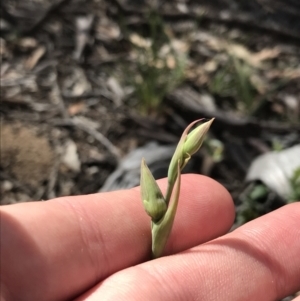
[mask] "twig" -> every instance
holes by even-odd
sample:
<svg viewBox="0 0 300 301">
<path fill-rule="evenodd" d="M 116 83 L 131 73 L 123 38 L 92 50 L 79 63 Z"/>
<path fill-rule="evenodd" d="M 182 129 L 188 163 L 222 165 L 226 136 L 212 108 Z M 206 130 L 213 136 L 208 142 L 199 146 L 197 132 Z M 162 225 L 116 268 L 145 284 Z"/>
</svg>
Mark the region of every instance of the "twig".
<svg viewBox="0 0 300 301">
<path fill-rule="evenodd" d="M 51 122 L 58 126 L 75 126 L 80 129 L 84 131 L 95 138 L 100 143 L 107 148 L 107 149 L 113 156 L 117 158 L 117 161 L 119 161 L 121 154 L 118 148 L 117 148 L 101 133 L 95 129 L 92 128 L 87 125 L 79 119 L 74 117 L 75 118 L 61 119 L 55 119 Z"/>
<path fill-rule="evenodd" d="M 57 182 L 58 171 L 60 162 L 61 154 L 61 149 L 55 141 L 55 152 L 56 154 L 54 163 L 52 167 L 49 175 L 47 188 L 46 191 L 46 198 L 48 199 L 52 199 L 56 197 L 56 194 L 54 190 L 56 182 Z"/>
<path fill-rule="evenodd" d="M 77 126 L 79 128 L 87 133 L 92 136 L 103 145 L 119 160 L 121 156 L 119 149 L 116 148 L 103 134 L 96 130 L 85 125 L 80 119 L 74 118 L 72 120 L 73 125 Z"/>
<path fill-rule="evenodd" d="M 89 98 L 103 97 L 111 101 L 113 101 L 113 95 L 112 93 L 107 91 L 108 92 L 101 90 L 97 89 L 95 90 L 90 92 L 86 92 L 80 95 L 74 95 L 66 92 L 62 92 L 62 97 L 69 100 L 75 100 Z"/>
<path fill-rule="evenodd" d="M 59 86 L 57 82 L 57 76 L 51 92 L 51 98 L 53 102 L 53 103 L 57 105 L 60 111 L 62 116 L 64 119 L 68 119 L 69 117 L 69 115 L 65 106 L 64 101 L 62 98 L 61 93 Z"/>
</svg>

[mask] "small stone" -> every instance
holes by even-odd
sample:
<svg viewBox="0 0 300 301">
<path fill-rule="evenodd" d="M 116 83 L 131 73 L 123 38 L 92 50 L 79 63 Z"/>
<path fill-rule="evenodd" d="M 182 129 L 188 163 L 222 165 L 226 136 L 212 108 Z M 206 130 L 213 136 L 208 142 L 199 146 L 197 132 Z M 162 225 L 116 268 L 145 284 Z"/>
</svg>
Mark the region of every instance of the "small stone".
<svg viewBox="0 0 300 301">
<path fill-rule="evenodd" d="M 5 180 L 2 182 L 1 189 L 2 187 L 2 192 L 6 192 L 11 191 L 14 185 L 13 184 L 13 183 L 7 180 Z"/>
<path fill-rule="evenodd" d="M 77 172 L 79 172 L 81 167 L 81 163 L 77 152 L 77 147 L 74 141 L 70 140 L 68 140 L 65 146 L 64 155 L 63 153 L 62 159 L 62 163 L 71 170 Z"/>
</svg>

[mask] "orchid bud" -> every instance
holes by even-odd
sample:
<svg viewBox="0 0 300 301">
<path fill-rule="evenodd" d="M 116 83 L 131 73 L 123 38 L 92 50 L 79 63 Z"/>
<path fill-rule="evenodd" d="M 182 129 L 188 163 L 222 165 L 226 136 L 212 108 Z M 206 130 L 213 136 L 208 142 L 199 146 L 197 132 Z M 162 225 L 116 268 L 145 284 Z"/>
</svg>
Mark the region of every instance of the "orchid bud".
<svg viewBox="0 0 300 301">
<path fill-rule="evenodd" d="M 174 185 L 175 181 L 177 177 L 177 173 L 178 163 L 181 171 L 184 164 L 183 148 L 188 132 L 193 125 L 201 120 L 201 119 L 195 121 L 188 126 L 184 131 L 177 146 L 170 163 L 168 171 L 168 178 L 169 184 Z"/>
<path fill-rule="evenodd" d="M 205 134 L 206 134 L 210 126 L 214 119 L 214 118 L 209 121 L 202 124 L 197 127 L 189 134 L 188 133 L 191 128 L 197 123 L 203 119 L 197 120 L 191 123 L 184 131 L 178 144 L 174 154 L 171 160 L 168 171 L 168 180 L 169 184 L 165 200 L 168 205 L 171 192 L 174 184 L 177 177 L 177 165 L 179 161 L 180 170 L 182 170 L 188 162 L 193 154 L 199 149 L 203 142 Z"/>
<path fill-rule="evenodd" d="M 211 125 L 214 120 L 214 118 L 200 125 L 188 134 L 184 143 L 183 150 L 183 156 L 186 157 L 190 157 L 199 150 L 204 140 L 205 135 L 208 131 Z"/>
<path fill-rule="evenodd" d="M 141 177 L 140 181 L 141 187 L 141 195 L 144 207 L 147 213 L 152 219 L 154 221 L 161 219 L 167 211 L 167 205 L 164 198 L 162 193 L 153 176 L 151 172 L 146 164 L 143 158 L 141 165 Z"/>
</svg>

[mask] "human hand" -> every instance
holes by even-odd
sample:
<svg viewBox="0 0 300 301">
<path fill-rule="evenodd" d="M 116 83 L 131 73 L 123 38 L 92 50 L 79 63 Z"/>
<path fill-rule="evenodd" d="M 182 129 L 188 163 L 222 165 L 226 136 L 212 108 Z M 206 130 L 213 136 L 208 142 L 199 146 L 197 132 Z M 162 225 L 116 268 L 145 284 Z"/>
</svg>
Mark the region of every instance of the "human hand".
<svg viewBox="0 0 300 301">
<path fill-rule="evenodd" d="M 38 300 L 69 300 L 77 297 L 77 301 L 90 300 L 132 300 L 161 300 L 220 300 L 224 301 L 251 300 L 278 300 L 300 289 L 300 203 L 291 204 L 246 224 L 231 233 L 226 234 L 232 225 L 234 218 L 234 208 L 230 195 L 220 184 L 209 178 L 197 175 L 183 175 L 180 199 L 173 229 L 165 250 L 165 255 L 172 255 L 149 261 L 151 248 L 150 219 L 145 213 L 140 198 L 139 188 L 123 191 L 96 194 L 92 195 L 61 198 L 44 202 L 26 203 L 1 207 L 1 301 Z M 164 192 L 166 188 L 166 180 L 157 181 Z M 300 301 L 300 296 L 294 300 Z"/>
</svg>

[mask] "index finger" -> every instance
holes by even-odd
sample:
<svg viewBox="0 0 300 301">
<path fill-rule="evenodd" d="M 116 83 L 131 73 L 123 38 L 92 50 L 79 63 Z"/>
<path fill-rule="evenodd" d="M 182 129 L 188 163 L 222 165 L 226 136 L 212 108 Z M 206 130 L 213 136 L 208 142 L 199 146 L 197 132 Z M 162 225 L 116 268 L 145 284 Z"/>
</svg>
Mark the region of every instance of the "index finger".
<svg viewBox="0 0 300 301">
<path fill-rule="evenodd" d="M 87 196 L 67 197 L 45 202 L 21 204 L 1 207 L 1 233 L 2 285 L 6 300 L 20 300 L 20 296 L 25 300 L 62 300 L 67 299 L 87 289 L 117 271 L 149 259 L 151 246 L 150 221 L 142 206 L 139 187 L 131 190 L 97 194 Z M 229 230 L 234 218 L 234 207 L 229 193 L 219 184 L 213 180 L 206 177 L 193 175 L 183 175 L 181 194 L 178 211 L 172 233 L 166 249 L 166 254 L 182 251 L 223 234 Z M 166 180 L 162 180 L 158 182 L 164 192 L 166 186 Z"/>
<path fill-rule="evenodd" d="M 121 271 L 104 280 L 75 301 L 88 301 L 129 300 L 133 301 L 146 300 L 174 301 L 199 300 L 246 301 L 262 300 L 269 301 L 280 300 L 290 294 L 294 293 L 300 289 L 300 202 L 284 206 L 279 209 L 254 220 L 221 237 L 173 256 L 160 258 L 154 261 L 141 264 Z M 292 301 L 299 301 L 299 298 Z"/>
</svg>

